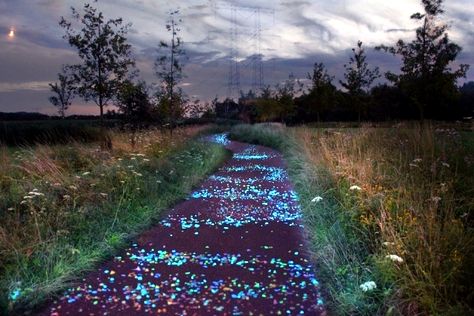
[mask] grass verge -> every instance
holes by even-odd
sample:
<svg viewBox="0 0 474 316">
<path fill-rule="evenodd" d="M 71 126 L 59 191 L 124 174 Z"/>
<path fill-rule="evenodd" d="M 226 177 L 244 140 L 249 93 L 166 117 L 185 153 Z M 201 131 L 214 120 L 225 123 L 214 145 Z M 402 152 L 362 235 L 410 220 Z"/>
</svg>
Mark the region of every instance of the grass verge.
<svg viewBox="0 0 474 316">
<path fill-rule="evenodd" d="M 472 165 L 474 161 L 473 135 L 445 128 L 441 129 L 429 125 L 422 128 L 416 126 L 391 128 L 323 129 L 300 127 L 288 129 L 269 125 L 240 125 L 232 129 L 230 138 L 268 146 L 281 150 L 287 158 L 289 172 L 301 200 L 305 224 L 321 279 L 327 294 L 327 305 L 331 313 L 342 315 L 464 315 L 472 313 L 473 286 L 469 283 L 473 278 L 473 231 L 472 218 L 474 177 Z"/>
<path fill-rule="evenodd" d="M 127 240 L 153 224 L 160 216 L 161 212 L 186 196 L 189 191 L 227 158 L 227 152 L 221 147 L 197 141 L 195 137 L 203 132 L 202 128 L 188 127 L 175 131 L 172 137 L 157 130 L 147 130 L 134 135 L 131 143 L 129 134 L 115 132 L 112 136 L 113 150 L 104 151 L 97 145 L 72 144 L 51 146 L 43 145 L 30 148 L 0 148 L 0 310 L 12 313 L 18 313 L 30 310 L 55 293 L 64 289 L 77 277 L 121 248 Z"/>
</svg>

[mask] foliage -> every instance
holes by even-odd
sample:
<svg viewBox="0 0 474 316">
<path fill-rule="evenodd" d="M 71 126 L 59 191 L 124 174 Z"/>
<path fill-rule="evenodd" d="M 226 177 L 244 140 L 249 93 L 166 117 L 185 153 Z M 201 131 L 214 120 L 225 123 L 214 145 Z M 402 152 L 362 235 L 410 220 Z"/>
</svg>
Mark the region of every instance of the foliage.
<svg viewBox="0 0 474 316">
<path fill-rule="evenodd" d="M 65 66 L 63 69 L 63 73 L 58 73 L 58 78 L 59 82 L 51 83 L 49 84 L 51 91 L 56 95 L 50 96 L 49 100 L 53 105 L 58 108 L 59 115 L 63 118 L 65 117 L 65 113 L 71 104 L 71 102 L 75 92 L 74 81 L 68 73 L 67 75 L 67 69 Z"/>
<path fill-rule="evenodd" d="M 377 48 L 395 55 L 401 56 L 402 61 L 401 74 L 397 75 L 390 72 L 386 74 L 387 79 L 396 84 L 405 93 L 409 96 L 412 102 L 418 108 L 420 120 L 425 119 L 425 114 L 430 118 L 443 118 L 443 113 L 447 112 L 450 105 L 456 97 L 457 89 L 456 80 L 465 76 L 469 66 L 462 63 L 457 70 L 452 70 L 450 66 L 461 51 L 461 47 L 450 40 L 447 33 L 448 25 L 439 23 L 438 17 L 444 13 L 442 6 L 442 0 L 422 0 L 425 12 L 412 14 L 411 19 L 421 22 L 421 26 L 416 29 L 416 38 L 409 43 L 399 40 L 394 47 L 381 46 Z"/>
<path fill-rule="evenodd" d="M 308 74 L 308 79 L 312 81 L 307 95 L 303 97 L 303 107 L 301 116 L 305 117 L 305 120 L 315 120 L 320 121 L 321 115 L 333 106 L 336 100 L 336 88 L 332 83 L 333 78 L 328 73 L 323 63 L 314 63 L 313 74 Z"/>
<path fill-rule="evenodd" d="M 292 121 L 297 113 L 295 104 L 294 100 L 296 96 L 302 93 L 303 89 L 303 84 L 292 74 L 290 74 L 288 79 L 283 82 L 285 83 L 279 84 L 275 87 L 276 89 L 275 100 L 279 103 L 281 107 L 281 111 L 279 119 L 280 122 L 285 122 Z"/>
<path fill-rule="evenodd" d="M 62 17 L 59 24 L 65 29 L 66 33 L 64 37 L 72 47 L 76 48 L 82 64 L 68 66 L 73 74 L 78 94 L 86 101 L 93 101 L 99 106 L 101 120 L 103 116 L 103 109 L 116 95 L 121 83 L 130 75 L 130 69 L 135 63 L 131 55 L 131 47 L 127 42 L 126 36 L 130 25 L 122 26 L 123 22 L 121 18 L 105 20 L 104 15 L 91 5 L 86 3 L 83 8 L 83 14 L 79 13 L 75 8 L 71 8 L 73 20 L 82 26 L 81 30 L 76 29 L 73 24 Z"/>
<path fill-rule="evenodd" d="M 367 95 L 368 90 L 376 78 L 380 77 L 378 67 L 370 69 L 366 60 L 365 50 L 362 47 L 362 42 L 358 40 L 357 47 L 352 49 L 354 55 L 350 57 L 349 65 L 344 64 L 345 71 L 344 75 L 345 81 L 340 81 L 341 85 L 348 91 L 351 100 L 351 104 L 357 109 L 358 117 L 358 121 L 360 122 L 362 113 L 364 110 L 364 105 L 368 103 L 363 100 Z"/>
<path fill-rule="evenodd" d="M 125 121 L 135 129 L 142 123 L 150 120 L 151 110 L 151 106 L 145 82 L 134 83 L 127 79 L 120 87 L 117 98 L 117 105 L 120 111 L 124 116 Z"/>
</svg>

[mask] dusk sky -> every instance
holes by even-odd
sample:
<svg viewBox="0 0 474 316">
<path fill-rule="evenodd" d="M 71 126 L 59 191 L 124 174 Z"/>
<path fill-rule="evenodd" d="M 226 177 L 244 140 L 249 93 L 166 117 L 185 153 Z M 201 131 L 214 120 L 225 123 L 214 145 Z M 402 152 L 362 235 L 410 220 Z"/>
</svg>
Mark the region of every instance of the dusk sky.
<svg viewBox="0 0 474 316">
<path fill-rule="evenodd" d="M 257 15 L 252 7 L 260 7 L 261 43 L 260 49 L 264 62 L 264 83 L 273 85 L 286 79 L 291 72 L 298 78 L 305 78 L 315 62 L 324 62 L 337 83 L 343 76 L 343 64 L 348 61 L 351 51 L 359 39 L 363 41 L 368 53 L 368 61 L 371 65 L 380 67 L 382 71 L 399 69 L 399 61 L 393 56 L 372 50 L 374 46 L 381 44 L 394 44 L 399 38 L 412 39 L 416 25 L 409 18 L 412 13 L 421 12 L 422 8 L 419 0 L 338 0 L 330 1 L 316 0 L 274 1 L 252 0 L 225 1 L 195 0 L 165 1 L 161 0 L 100 0 L 97 5 L 107 18 L 121 17 L 127 22 L 132 23 L 129 38 L 141 77 L 149 83 L 157 82 L 153 67 L 159 41 L 167 39 L 165 24 L 169 10 L 180 9 L 182 21 L 182 35 L 188 58 L 184 70 L 187 76 L 181 86 L 191 99 L 209 100 L 218 95 L 221 99 L 227 96 L 230 45 L 229 34 L 231 27 L 231 3 L 237 8 L 236 22 L 240 33 L 237 57 L 241 64 L 241 89 L 249 90 L 253 68 L 248 58 L 256 52 L 254 38 Z M 86 0 L 0 0 L 0 112 L 30 111 L 55 114 L 55 108 L 47 101 L 50 95 L 48 83 L 55 81 L 62 64 L 72 64 L 78 62 L 75 52 L 63 38 L 64 30 L 59 27 L 58 22 L 61 16 L 71 19 L 70 6 L 81 9 Z M 464 48 L 456 62 L 474 64 L 474 0 L 450 0 L 445 3 L 446 13 L 442 19 L 451 26 L 449 33 L 452 40 Z M 84 104 L 80 99 L 76 99 L 69 113 L 98 113 L 98 107 L 93 104 Z M 470 69 L 466 81 L 474 80 L 474 69 Z"/>
</svg>

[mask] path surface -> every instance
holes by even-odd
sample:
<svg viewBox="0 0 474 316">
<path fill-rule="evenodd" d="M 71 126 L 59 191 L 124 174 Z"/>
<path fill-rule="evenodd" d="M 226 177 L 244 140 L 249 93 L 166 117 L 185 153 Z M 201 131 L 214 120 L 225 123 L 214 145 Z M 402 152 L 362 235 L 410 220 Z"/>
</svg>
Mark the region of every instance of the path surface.
<svg viewBox="0 0 474 316">
<path fill-rule="evenodd" d="M 325 315 L 318 282 L 314 274 L 304 242 L 297 197 L 287 177 L 282 158 L 278 152 L 263 147 L 228 141 L 225 135 L 214 135 L 210 140 L 224 145 L 233 152 L 233 157 L 186 200 L 172 209 L 159 225 L 140 236 L 129 248 L 94 272 L 90 273 L 77 287 L 69 290 L 42 314 L 46 315 L 117 315 L 140 314 L 201 315 Z"/>
</svg>

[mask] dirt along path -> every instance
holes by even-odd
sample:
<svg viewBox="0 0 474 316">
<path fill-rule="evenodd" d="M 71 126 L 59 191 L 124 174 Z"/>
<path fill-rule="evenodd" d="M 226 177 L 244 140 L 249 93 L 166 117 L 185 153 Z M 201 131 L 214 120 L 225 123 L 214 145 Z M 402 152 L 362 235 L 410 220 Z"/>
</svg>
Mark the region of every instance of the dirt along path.
<svg viewBox="0 0 474 316">
<path fill-rule="evenodd" d="M 287 176 L 281 154 L 268 148 L 230 141 L 223 134 L 211 136 L 208 140 L 223 144 L 233 152 L 233 157 L 184 201 L 171 210 L 159 224 L 143 234 L 118 256 L 87 276 L 75 287 L 70 289 L 42 313 L 45 315 L 119 315 L 138 314 L 207 315 L 325 315 L 319 288 L 304 240 L 298 199 Z"/>
</svg>

